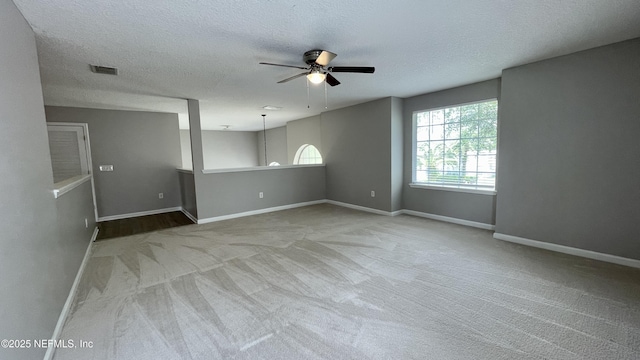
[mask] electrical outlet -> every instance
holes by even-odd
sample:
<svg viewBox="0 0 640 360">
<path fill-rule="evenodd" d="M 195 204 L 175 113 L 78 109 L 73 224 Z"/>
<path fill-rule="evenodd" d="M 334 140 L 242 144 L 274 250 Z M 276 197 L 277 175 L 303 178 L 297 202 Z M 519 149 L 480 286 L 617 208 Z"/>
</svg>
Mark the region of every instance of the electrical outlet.
<svg viewBox="0 0 640 360">
<path fill-rule="evenodd" d="M 375 191 L 373 190 L 371 190 L 371 197 L 375 197 Z"/>
<path fill-rule="evenodd" d="M 158 196 L 159 199 L 163 199 L 164 196 L 163 193 L 159 193 Z"/>
<path fill-rule="evenodd" d="M 263 192 L 259 192 L 259 197 L 261 200 L 264 196 Z"/>
</svg>

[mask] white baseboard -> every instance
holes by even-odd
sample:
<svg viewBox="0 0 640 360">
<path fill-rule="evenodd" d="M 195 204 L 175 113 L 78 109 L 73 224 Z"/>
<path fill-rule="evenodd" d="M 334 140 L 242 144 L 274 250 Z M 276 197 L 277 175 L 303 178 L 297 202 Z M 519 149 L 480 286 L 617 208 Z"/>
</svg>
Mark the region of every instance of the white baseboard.
<svg viewBox="0 0 640 360">
<path fill-rule="evenodd" d="M 182 207 L 175 207 L 155 210 L 102 217 L 98 218 L 98 222 L 123 219 L 151 215 L 160 214 L 169 212 L 180 211 L 196 224 L 202 224 L 249 216 L 284 210 L 325 203 L 380 215 L 389 216 L 395 216 L 405 214 L 468 226 L 489 230 L 494 230 L 494 225 L 476 222 L 462 219 L 415 211 L 405 209 L 391 212 L 332 200 L 323 199 L 314 201 L 298 203 L 243 212 L 208 218 L 199 219 Z"/>
<path fill-rule="evenodd" d="M 194 216 L 190 212 L 183 208 L 180 208 L 180 211 L 192 221 L 196 224 L 198 224 L 198 219 Z"/>
<path fill-rule="evenodd" d="M 203 224 L 215 222 L 249 216 L 261 214 L 278 211 L 290 209 L 319 204 L 326 203 L 326 200 L 315 200 L 317 201 L 312 201 L 292 204 L 280 206 L 261 209 L 238 213 L 231 214 L 208 218 L 200 219 L 196 220 L 198 224 Z"/>
<path fill-rule="evenodd" d="M 640 260 L 626 258 L 618 256 L 587 250 L 561 245 L 545 242 L 499 233 L 494 233 L 493 237 L 496 239 L 519 244 L 543 249 L 567 254 L 602 261 L 636 268 L 640 268 Z"/>
<path fill-rule="evenodd" d="M 403 210 L 391 212 L 371 208 L 358 205 L 351 204 L 332 200 L 326 200 L 326 204 L 327 203 L 334 205 L 348 208 L 361 211 L 372 213 L 380 215 L 391 216 L 396 216 L 402 214 Z"/>
<path fill-rule="evenodd" d="M 140 212 L 131 213 L 116 215 L 100 217 L 98 218 L 98 222 L 108 221 L 115 220 L 130 218 L 152 215 L 178 211 L 183 211 L 182 207 L 173 207 L 171 208 L 166 208 Z"/>
<path fill-rule="evenodd" d="M 99 228 L 96 226 L 92 235 L 92 237 L 90 241 L 92 243 L 96 240 L 99 232 Z M 86 258 L 86 255 L 85 256 Z"/>
<path fill-rule="evenodd" d="M 495 230 L 495 225 L 477 222 L 456 218 L 439 215 L 421 212 L 406 209 L 401 211 L 404 214 L 420 217 L 441 221 L 467 226 L 488 230 Z"/>
<path fill-rule="evenodd" d="M 99 230 L 96 226 L 86 251 L 82 262 L 79 268 L 73 283 L 66 301 L 61 312 L 52 336 L 52 340 L 57 341 L 61 334 L 61 332 L 74 300 L 80 282 L 85 269 L 90 257 L 93 244 L 97 237 Z M 54 356 L 56 347 L 52 346 L 47 348 L 44 358 L 44 360 L 51 360 Z"/>
</svg>

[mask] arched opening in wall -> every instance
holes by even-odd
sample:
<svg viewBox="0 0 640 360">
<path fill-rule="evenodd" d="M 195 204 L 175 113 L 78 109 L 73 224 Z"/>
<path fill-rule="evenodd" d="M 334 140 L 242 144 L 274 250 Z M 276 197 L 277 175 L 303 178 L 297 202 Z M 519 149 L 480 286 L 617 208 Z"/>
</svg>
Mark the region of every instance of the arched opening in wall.
<svg viewBox="0 0 640 360">
<path fill-rule="evenodd" d="M 280 166 L 280 163 L 274 161 L 274 162 L 269 163 L 268 167 L 269 166 Z"/>
<path fill-rule="evenodd" d="M 323 159 L 318 149 L 313 145 L 307 144 L 303 144 L 297 151 L 294 158 L 294 164 L 298 165 L 303 164 L 322 164 Z"/>
</svg>

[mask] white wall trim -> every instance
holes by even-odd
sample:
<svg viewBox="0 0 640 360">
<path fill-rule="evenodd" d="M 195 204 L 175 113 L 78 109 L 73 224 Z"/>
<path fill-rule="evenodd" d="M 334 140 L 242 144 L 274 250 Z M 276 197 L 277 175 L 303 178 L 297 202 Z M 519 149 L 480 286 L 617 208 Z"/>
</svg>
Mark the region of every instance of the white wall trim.
<svg viewBox="0 0 640 360">
<path fill-rule="evenodd" d="M 204 174 L 227 173 L 239 172 L 258 171 L 271 170 L 294 169 L 314 167 L 325 167 L 325 164 L 304 164 L 300 165 L 292 165 L 270 166 L 260 166 L 252 167 L 236 168 L 214 169 L 203 169 L 202 172 Z"/>
<path fill-rule="evenodd" d="M 99 232 L 99 228 L 96 226 L 93 233 L 92 237 L 90 241 L 92 243 L 96 240 Z"/>
<path fill-rule="evenodd" d="M 334 205 L 348 208 L 361 211 L 387 216 L 396 216 L 402 214 L 403 210 L 392 212 L 385 211 L 362 206 L 331 200 L 326 200 L 327 203 Z"/>
<path fill-rule="evenodd" d="M 182 209 L 183 213 L 198 224 L 203 224 L 220 221 L 237 218 L 261 214 L 278 211 L 326 203 L 338 206 L 349 208 L 356 210 L 387 216 L 395 216 L 403 214 L 405 210 L 401 210 L 390 212 L 380 210 L 331 200 L 323 199 L 324 200 L 319 200 L 285 205 L 281 206 L 267 208 L 232 214 L 202 219 L 197 219 L 187 212 L 186 210 Z"/>
<path fill-rule="evenodd" d="M 198 219 L 190 213 L 190 212 L 183 208 L 180 208 L 180 211 L 192 221 L 196 224 L 198 224 Z"/>
<path fill-rule="evenodd" d="M 76 188 L 85 182 L 91 180 L 92 176 L 91 174 L 82 174 L 65 180 L 54 184 L 55 188 L 53 191 L 54 197 L 56 199 Z"/>
<path fill-rule="evenodd" d="M 633 259 L 587 250 L 567 246 L 535 240 L 499 233 L 494 233 L 493 237 L 496 239 L 519 244 L 543 249 L 567 254 L 591 259 L 627 266 L 636 268 L 640 268 L 640 260 Z"/>
<path fill-rule="evenodd" d="M 498 193 L 494 190 L 487 190 L 471 188 L 467 188 L 460 186 L 448 186 L 444 185 L 440 186 L 431 184 L 413 183 L 413 182 L 407 185 L 412 188 L 432 190 L 445 191 L 459 192 L 477 194 L 494 196 Z"/>
<path fill-rule="evenodd" d="M 405 210 L 401 211 L 405 214 L 420 217 L 457 224 L 467 226 L 488 230 L 495 230 L 495 225 L 456 218 L 439 215 L 421 212 L 410 210 Z"/>
<path fill-rule="evenodd" d="M 51 339 L 55 341 L 59 339 L 62 330 L 76 295 L 79 284 L 90 257 L 93 244 L 97 237 L 99 230 L 96 226 L 86 251 L 82 262 L 79 268 L 71 288 L 67 299 L 62 309 Z M 56 349 L 55 345 L 47 348 L 44 358 L 44 360 L 49 360 L 53 358 Z"/>
<path fill-rule="evenodd" d="M 196 220 L 198 224 L 203 224 L 221 221 L 231 219 L 249 216 L 261 214 L 278 211 L 308 206 L 325 203 L 328 201 L 324 200 L 319 200 L 285 205 L 261 209 L 238 213 L 231 214 L 208 218 L 200 219 Z"/>
<path fill-rule="evenodd" d="M 140 212 L 131 213 L 116 215 L 100 217 L 98 218 L 98 222 L 108 221 L 115 220 L 130 218 L 143 216 L 160 214 L 165 213 L 179 211 L 183 211 L 182 207 L 173 207 L 171 208 L 166 208 Z"/>
<path fill-rule="evenodd" d="M 387 216 L 397 216 L 403 214 L 426 218 L 489 230 L 495 230 L 495 225 L 456 218 L 404 209 L 392 212 L 331 200 L 324 199 L 320 200 L 284 205 L 219 216 L 209 218 L 199 219 L 182 207 L 176 207 L 133 213 L 102 217 L 98 218 L 98 222 L 123 219 L 165 213 L 169 212 L 180 211 L 196 224 L 202 224 L 255 215 L 301 207 L 327 203 L 334 205 L 361 211 Z"/>
</svg>

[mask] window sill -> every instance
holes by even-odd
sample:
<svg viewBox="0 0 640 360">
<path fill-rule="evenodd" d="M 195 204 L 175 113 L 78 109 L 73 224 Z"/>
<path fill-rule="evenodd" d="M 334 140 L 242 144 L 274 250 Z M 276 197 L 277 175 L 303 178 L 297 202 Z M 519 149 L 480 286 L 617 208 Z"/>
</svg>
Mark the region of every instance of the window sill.
<svg viewBox="0 0 640 360">
<path fill-rule="evenodd" d="M 69 192 L 84 183 L 88 181 L 92 178 L 92 174 L 85 174 L 83 175 L 79 175 L 57 183 L 54 186 L 53 194 L 56 199 Z"/>
<path fill-rule="evenodd" d="M 424 189 L 433 190 L 448 191 L 469 193 L 487 195 L 495 195 L 498 193 L 494 190 L 485 190 L 468 188 L 464 188 L 449 186 L 438 186 L 416 183 L 409 183 L 408 185 L 412 188 Z"/>
</svg>

